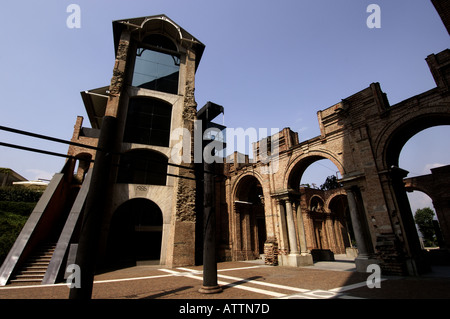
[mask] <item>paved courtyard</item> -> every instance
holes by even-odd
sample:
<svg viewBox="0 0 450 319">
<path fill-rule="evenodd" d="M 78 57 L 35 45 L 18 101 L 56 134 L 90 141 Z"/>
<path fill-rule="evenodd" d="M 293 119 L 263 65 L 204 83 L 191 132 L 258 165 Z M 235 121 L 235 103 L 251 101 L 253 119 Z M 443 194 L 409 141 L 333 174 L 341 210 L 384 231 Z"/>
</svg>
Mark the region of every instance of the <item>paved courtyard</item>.
<svg viewBox="0 0 450 319">
<path fill-rule="evenodd" d="M 196 299 L 312 299 L 439 299 L 450 299 L 450 267 L 434 267 L 432 272 L 422 277 L 395 277 L 385 276 L 381 278 L 380 288 L 368 288 L 367 283 L 368 276 L 372 273 L 359 273 L 355 271 L 354 264 L 351 260 L 340 260 L 332 262 L 318 262 L 311 266 L 298 268 L 277 266 L 268 266 L 259 261 L 251 262 L 226 262 L 218 264 L 218 282 L 224 291 L 216 294 L 202 294 L 197 291 L 202 286 L 202 266 L 171 268 L 155 265 L 137 266 L 99 274 L 95 277 L 93 299 L 181 299 L 185 300 Z M 65 283 L 53 285 L 17 286 L 9 285 L 0 288 L 0 299 L 68 299 L 69 290 Z"/>
</svg>

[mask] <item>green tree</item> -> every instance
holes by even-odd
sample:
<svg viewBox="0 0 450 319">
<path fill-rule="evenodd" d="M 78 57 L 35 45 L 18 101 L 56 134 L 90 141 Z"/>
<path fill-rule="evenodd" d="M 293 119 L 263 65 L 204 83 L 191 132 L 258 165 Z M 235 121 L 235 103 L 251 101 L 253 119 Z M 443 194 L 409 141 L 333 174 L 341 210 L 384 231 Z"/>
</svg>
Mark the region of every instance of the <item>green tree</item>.
<svg viewBox="0 0 450 319">
<path fill-rule="evenodd" d="M 435 232 L 433 224 L 433 218 L 435 214 L 433 210 L 429 206 L 421 209 L 417 209 L 414 215 L 414 219 L 420 231 L 423 236 L 425 246 L 436 246 L 436 239 Z"/>
<path fill-rule="evenodd" d="M 323 190 L 328 190 L 340 188 L 342 186 L 338 181 L 337 177 L 334 175 L 332 175 L 327 177 L 325 183 L 320 186 L 320 189 Z"/>
<path fill-rule="evenodd" d="M 22 229 L 25 223 L 43 192 L 42 190 L 36 190 L 24 187 L 11 186 L 7 187 L 0 187 L 0 265 L 1 265 L 15 241 L 18 235 Z"/>
</svg>

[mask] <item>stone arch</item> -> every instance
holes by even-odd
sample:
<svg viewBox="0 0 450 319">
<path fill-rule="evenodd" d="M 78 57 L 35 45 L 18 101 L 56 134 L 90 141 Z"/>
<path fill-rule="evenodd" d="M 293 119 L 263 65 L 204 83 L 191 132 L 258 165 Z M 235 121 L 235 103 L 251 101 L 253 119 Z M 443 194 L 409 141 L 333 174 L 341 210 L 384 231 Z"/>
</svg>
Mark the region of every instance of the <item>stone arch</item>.
<svg viewBox="0 0 450 319">
<path fill-rule="evenodd" d="M 387 204 L 390 215 L 391 225 L 395 232 L 402 235 L 398 242 L 402 250 L 401 254 L 413 257 L 413 267 L 406 262 L 401 271 L 413 273 L 420 273 L 427 270 L 427 266 L 423 261 L 423 254 L 405 187 L 404 178 L 410 173 L 398 167 L 400 154 L 407 141 L 416 134 L 428 128 L 443 125 L 450 125 L 450 114 L 448 110 L 448 105 L 431 103 L 422 105 L 415 99 L 410 99 L 399 105 L 391 107 L 390 113 L 382 121 L 383 125 L 374 139 L 374 157 L 381 180 L 384 193 L 389 195 L 390 200 Z M 374 212 L 369 215 L 373 223 L 377 222 L 378 215 Z M 380 233 L 379 238 L 386 235 Z"/>
<path fill-rule="evenodd" d="M 446 247 L 450 247 L 450 197 L 447 191 L 449 188 L 450 165 L 431 169 L 431 174 L 413 177 L 404 179 L 405 189 L 409 192 L 416 190 L 420 191 L 427 195 L 431 199 L 439 224 L 440 229 L 438 239 L 440 241 L 439 245 L 441 248 Z"/>
<path fill-rule="evenodd" d="M 432 199 L 433 199 L 434 194 L 433 193 L 429 188 L 424 185 L 419 184 L 415 184 L 405 181 L 405 188 L 407 192 L 419 191 L 425 194 Z M 411 180 L 412 179 L 407 179 L 407 180 Z M 415 178 L 411 178 L 413 179 Z"/>
<path fill-rule="evenodd" d="M 340 196 L 345 196 L 346 198 L 346 193 L 344 189 L 342 188 L 341 188 L 337 190 L 334 190 L 334 193 L 326 198 L 324 204 L 326 209 L 329 209 L 331 202 L 336 198 Z"/>
<path fill-rule="evenodd" d="M 252 177 L 256 179 L 261 186 L 263 185 L 262 182 L 262 178 L 259 173 L 255 172 L 249 172 L 241 175 L 238 178 L 234 183 L 232 188 L 233 200 L 233 201 L 237 200 L 237 194 L 239 190 L 239 186 L 240 188 L 243 182 L 244 183 L 246 179 L 252 178 Z"/>
<path fill-rule="evenodd" d="M 93 161 L 92 157 L 93 157 L 91 153 L 83 152 L 82 152 L 75 155 L 76 159 L 75 167 L 74 168 L 74 174 L 77 180 L 81 182 L 83 181 L 87 173 L 90 168 Z"/>
<path fill-rule="evenodd" d="M 319 212 L 325 212 L 325 203 L 324 199 L 320 196 L 316 194 L 310 198 L 308 207 L 310 211 Z"/>
<path fill-rule="evenodd" d="M 450 125 L 450 114 L 447 106 L 436 106 L 432 108 L 419 109 L 414 112 L 406 112 L 398 115 L 390 120 L 385 127 L 380 133 L 376 141 L 376 158 L 380 166 L 388 169 L 394 166 L 398 168 L 400 153 L 406 142 L 416 134 L 428 128 L 443 125 Z"/>
<path fill-rule="evenodd" d="M 312 237 L 312 242 L 311 242 L 313 250 L 320 250 L 329 249 L 329 234 L 326 225 L 327 215 L 324 209 L 324 199 L 317 194 L 313 194 L 310 199 L 308 205 L 309 224 L 311 225 Z"/>
<path fill-rule="evenodd" d="M 356 241 L 353 233 L 353 229 L 350 215 L 348 202 L 347 197 L 344 191 L 336 193 L 328 198 L 325 205 L 328 212 L 330 213 L 332 221 L 332 226 L 334 231 L 335 239 L 335 245 L 334 252 L 343 254 L 347 252 L 351 247 L 354 250 L 353 245 Z M 354 254 L 353 250 L 351 253 L 352 257 Z"/>
<path fill-rule="evenodd" d="M 267 238 L 265 206 L 265 202 L 269 200 L 270 197 L 265 196 L 261 179 L 255 174 L 248 173 L 241 175 L 235 183 L 232 191 L 233 207 L 233 211 L 231 224 L 234 229 L 233 234 L 233 258 L 236 260 L 250 260 L 258 258 L 260 254 L 264 253 L 264 243 Z"/>
<path fill-rule="evenodd" d="M 330 152 L 320 150 L 318 151 L 311 151 L 306 154 L 302 154 L 297 157 L 289 163 L 285 172 L 284 181 L 284 185 L 285 189 L 297 190 L 300 184 L 301 178 L 304 172 L 310 165 L 319 160 L 323 159 L 327 159 L 331 161 L 338 169 L 341 175 L 344 176 L 345 172 L 344 167 L 339 158 Z"/>
</svg>

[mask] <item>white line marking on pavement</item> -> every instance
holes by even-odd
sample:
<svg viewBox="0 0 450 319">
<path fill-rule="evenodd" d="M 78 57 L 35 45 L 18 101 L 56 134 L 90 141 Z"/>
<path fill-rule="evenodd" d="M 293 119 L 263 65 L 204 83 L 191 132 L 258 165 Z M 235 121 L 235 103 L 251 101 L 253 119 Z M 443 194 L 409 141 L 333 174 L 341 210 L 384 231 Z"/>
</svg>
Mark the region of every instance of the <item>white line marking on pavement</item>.
<svg viewBox="0 0 450 319">
<path fill-rule="evenodd" d="M 226 278 L 238 281 L 237 283 L 231 283 L 218 280 L 218 284 L 222 285 L 223 288 L 232 287 L 253 292 L 267 295 L 280 298 L 280 297 L 287 296 L 284 294 L 267 290 L 246 286 L 242 285 L 241 281 L 242 282 L 246 283 L 248 282 L 255 283 L 255 281 L 243 279 L 242 278 L 220 275 L 217 277 L 226 277 Z M 176 269 L 184 270 L 188 271 L 184 273 L 166 269 L 160 269 L 160 270 L 172 273 L 175 275 L 182 275 L 186 277 L 199 280 L 203 280 L 203 277 L 196 276 L 201 274 L 202 272 L 195 270 L 190 269 L 181 267 Z M 253 268 L 255 267 L 250 267 Z"/>
<path fill-rule="evenodd" d="M 223 281 L 217 280 L 218 284 L 220 285 L 224 288 L 228 288 L 228 287 L 232 288 L 236 288 L 253 292 L 267 295 L 278 298 L 286 296 L 286 294 L 284 294 L 267 290 L 251 287 L 242 285 L 241 283 L 230 283 Z M 201 280 L 203 280 L 203 278 L 192 274 L 187 274 L 184 276 L 191 278 Z"/>
<path fill-rule="evenodd" d="M 181 270 L 194 274 L 202 274 L 203 272 L 204 271 L 198 270 L 197 270 L 181 267 L 176 268 L 180 270 Z"/>
<path fill-rule="evenodd" d="M 158 269 L 158 270 L 169 273 L 176 276 L 184 275 L 184 273 L 169 269 Z"/>
<path fill-rule="evenodd" d="M 94 281 L 94 284 L 98 284 L 116 282 L 127 281 L 142 280 L 159 278 L 170 277 L 174 275 L 175 274 L 169 274 L 165 275 L 161 275 L 149 276 L 142 277 L 122 278 L 116 279 L 102 280 L 98 280 Z M 67 283 L 59 283 L 55 284 L 36 285 L 18 286 L 12 286 L 0 287 L 0 290 L 14 289 L 35 288 L 55 287 L 62 286 L 67 286 Z"/>
<path fill-rule="evenodd" d="M 364 299 L 359 297 L 350 296 L 343 293 L 344 292 L 366 286 L 367 282 L 362 282 L 326 290 L 319 290 L 321 289 L 312 290 L 254 280 L 224 275 L 219 273 L 220 272 L 238 270 L 244 270 L 265 267 L 269 267 L 264 265 L 223 269 L 218 270 L 218 276 L 220 278 L 236 281 L 231 283 L 224 281 L 217 281 L 223 288 L 232 287 L 266 295 L 277 298 L 286 299 L 327 299 L 331 298 L 348 299 Z M 182 276 L 198 280 L 203 280 L 203 270 L 197 270 L 181 267 L 177 267 L 179 271 L 163 268 L 157 269 L 168 274 L 141 277 L 101 280 L 94 281 L 94 284 L 108 283 L 126 281 L 143 280 L 176 276 Z M 63 286 L 67 283 L 58 283 L 60 284 L 20 286 L 14 286 L 0 287 L 0 290 L 13 289 L 36 288 Z M 285 294 L 277 292 L 244 285 L 248 283 L 273 288 L 293 291 L 298 292 L 295 294 Z M 382 281 L 387 280 L 383 277 Z"/>
<path fill-rule="evenodd" d="M 256 265 L 258 266 L 254 266 L 242 267 L 234 268 L 218 269 L 218 272 L 231 271 L 240 270 L 244 270 L 258 268 L 265 268 L 270 266 L 260 265 Z M 178 267 L 177 269 L 197 273 L 202 273 L 202 270 L 196 270 L 182 267 Z"/>
<path fill-rule="evenodd" d="M 270 283 L 261 281 L 251 280 L 246 279 L 237 277 L 223 275 L 218 273 L 218 277 L 226 279 L 234 280 L 247 283 L 248 282 L 253 283 L 251 284 L 261 285 L 269 287 L 300 292 L 306 292 L 311 290 L 289 286 L 277 284 Z M 189 269 L 187 268 L 180 267 L 176 269 L 178 269 L 191 272 L 194 274 L 200 274 L 203 272 L 196 270 Z M 222 269 L 225 270 L 238 270 L 252 268 L 259 267 L 261 266 L 251 266 L 253 267 L 248 267 L 229 269 Z"/>
<path fill-rule="evenodd" d="M 104 280 L 94 281 L 94 284 L 101 283 L 105 283 L 116 282 L 125 281 L 142 280 L 151 279 L 169 277 L 174 275 L 167 274 L 169 275 L 158 275 L 141 277 L 125 278 L 116 279 Z"/>
<path fill-rule="evenodd" d="M 331 289 L 328 291 L 337 292 L 342 292 L 358 288 L 362 287 L 367 286 L 367 282 L 361 282 L 359 283 L 353 284 L 341 287 L 333 288 L 335 289 Z M 379 280 L 382 281 L 387 280 L 383 278 L 383 279 Z"/>
<path fill-rule="evenodd" d="M 218 273 L 218 277 L 220 277 L 226 279 L 235 280 L 245 282 L 249 282 L 253 284 L 261 285 L 269 287 L 281 289 L 294 291 L 301 292 L 305 292 L 309 291 L 308 289 L 304 289 L 295 287 L 277 284 L 270 283 L 261 281 L 244 279 L 236 277 L 222 275 Z"/>
<path fill-rule="evenodd" d="M 285 297 L 315 299 L 341 298 L 354 298 L 350 296 L 345 296 L 342 292 L 366 286 L 366 282 L 362 282 L 354 284 L 341 287 L 334 288 L 329 290 L 319 290 L 321 289 L 312 290 L 277 284 L 247 279 L 219 274 L 218 273 L 218 277 L 231 280 L 265 286 L 275 288 L 294 291 L 298 292 L 301 294 L 287 295 L 283 295 L 281 298 Z M 201 270 L 195 270 L 187 268 L 181 267 L 176 268 L 188 272 L 199 275 L 203 273 Z M 244 267 L 238 268 L 222 269 L 222 271 L 227 270 L 240 270 L 244 269 L 262 267 L 260 266 L 254 266 L 250 267 Z"/>
</svg>

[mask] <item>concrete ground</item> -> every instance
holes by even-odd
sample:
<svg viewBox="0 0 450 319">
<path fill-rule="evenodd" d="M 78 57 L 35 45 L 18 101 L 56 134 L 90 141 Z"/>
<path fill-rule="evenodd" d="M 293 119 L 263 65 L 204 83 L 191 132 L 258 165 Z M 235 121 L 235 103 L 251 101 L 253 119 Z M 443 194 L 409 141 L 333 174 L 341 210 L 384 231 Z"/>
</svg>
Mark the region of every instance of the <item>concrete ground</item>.
<svg viewBox="0 0 450 319">
<path fill-rule="evenodd" d="M 218 264 L 218 281 L 223 291 L 216 294 L 202 294 L 197 291 L 202 285 L 202 266 L 172 268 L 156 265 L 139 266 L 98 274 L 95 278 L 92 299 L 177 299 L 182 301 L 197 299 L 201 300 L 272 299 L 450 299 L 450 267 L 434 267 L 431 273 L 418 277 L 397 277 L 383 276 L 379 288 L 369 288 L 366 283 L 370 273 L 358 273 L 352 260 L 336 254 L 336 262 L 316 262 L 313 266 L 301 267 L 266 266 L 262 261 L 244 262 L 224 262 Z M 69 288 L 64 283 L 55 285 L 18 286 L 8 285 L 0 288 L 0 299 L 68 299 Z"/>
</svg>

